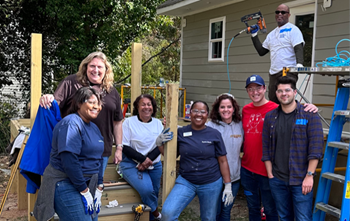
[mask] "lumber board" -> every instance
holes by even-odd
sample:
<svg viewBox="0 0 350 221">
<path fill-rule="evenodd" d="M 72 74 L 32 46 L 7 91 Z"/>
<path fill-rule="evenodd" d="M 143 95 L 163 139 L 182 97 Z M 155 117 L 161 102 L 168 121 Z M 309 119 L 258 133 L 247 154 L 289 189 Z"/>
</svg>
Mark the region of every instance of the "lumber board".
<svg viewBox="0 0 350 221">
<path fill-rule="evenodd" d="M 130 105 L 131 109 L 131 114 L 133 111 L 133 103 L 138 96 L 141 95 L 142 71 L 142 44 L 140 43 L 133 43 L 132 46 L 132 57 L 131 76 L 131 101 Z"/>
<path fill-rule="evenodd" d="M 163 175 L 163 179 L 162 204 L 164 204 L 166 198 L 175 184 L 176 174 L 176 162 L 177 140 L 177 136 L 178 114 L 178 103 L 179 85 L 175 83 L 171 83 L 166 85 L 166 119 L 167 119 L 166 123 L 166 127 L 169 127 L 174 134 L 173 139 L 165 144 L 164 151 L 164 160 Z"/>
</svg>

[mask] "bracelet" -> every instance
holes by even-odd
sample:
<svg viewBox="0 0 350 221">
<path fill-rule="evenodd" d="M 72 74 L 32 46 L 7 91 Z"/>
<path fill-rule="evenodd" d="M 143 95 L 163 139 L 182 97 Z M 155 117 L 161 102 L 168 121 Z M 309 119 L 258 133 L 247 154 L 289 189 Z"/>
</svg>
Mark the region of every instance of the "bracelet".
<svg viewBox="0 0 350 221">
<path fill-rule="evenodd" d="M 123 149 L 123 145 L 122 144 L 118 144 L 117 146 L 117 150 L 119 146 L 120 148 L 118 149 Z"/>
</svg>

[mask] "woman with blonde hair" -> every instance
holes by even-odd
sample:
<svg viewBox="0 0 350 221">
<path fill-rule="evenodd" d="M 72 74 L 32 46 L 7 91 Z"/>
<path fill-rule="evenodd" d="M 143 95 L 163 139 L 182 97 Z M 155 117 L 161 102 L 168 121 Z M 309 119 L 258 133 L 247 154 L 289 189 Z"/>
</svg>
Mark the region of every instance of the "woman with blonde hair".
<svg viewBox="0 0 350 221">
<path fill-rule="evenodd" d="M 99 128 L 104 139 L 103 165 L 103 174 L 107 165 L 108 159 L 112 152 L 113 138 L 117 146 L 117 150 L 114 157 L 116 165 L 122 160 L 122 121 L 123 117 L 121 109 L 121 99 L 119 94 L 113 86 L 114 75 L 110 63 L 109 63 L 105 54 L 101 52 L 93 52 L 86 57 L 80 64 L 78 72 L 75 74 L 68 76 L 60 82 L 54 94 L 45 94 L 40 99 L 40 105 L 46 108 L 50 108 L 51 104 L 54 99 L 58 102 L 60 108 L 62 119 L 67 115 L 71 105 L 73 96 L 78 89 L 82 87 L 92 87 L 102 96 L 103 108 L 102 110 L 96 119 L 92 120 Z"/>
</svg>

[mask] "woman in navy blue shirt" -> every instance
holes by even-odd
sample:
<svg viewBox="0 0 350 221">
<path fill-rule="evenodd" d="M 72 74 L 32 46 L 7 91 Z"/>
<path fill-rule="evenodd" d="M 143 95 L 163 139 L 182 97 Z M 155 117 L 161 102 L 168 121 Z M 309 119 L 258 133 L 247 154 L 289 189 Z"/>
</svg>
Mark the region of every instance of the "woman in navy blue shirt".
<svg viewBox="0 0 350 221">
<path fill-rule="evenodd" d="M 215 129 L 206 126 L 209 110 L 207 103 L 200 101 L 195 101 L 191 107 L 191 124 L 187 126 L 178 129 L 178 134 L 177 149 L 178 155 L 181 155 L 179 170 L 179 174 L 174 187 L 168 196 L 163 206 L 162 211 L 163 220 L 168 221 L 177 220 L 183 210 L 192 200 L 197 194 L 200 205 L 200 215 L 202 220 L 212 221 L 216 219 L 217 207 L 219 200 L 219 196 L 222 192 L 222 182 L 225 181 L 225 185 L 227 185 L 222 196 L 223 201 L 227 204 L 231 204 L 233 200 L 229 168 L 226 156 L 226 149 L 220 132 Z M 160 147 L 159 149 L 163 153 L 164 149 Z"/>
<path fill-rule="evenodd" d="M 100 96 L 93 88 L 83 87 L 78 90 L 74 96 L 71 108 L 70 114 L 61 120 L 55 127 L 53 133 L 52 148 L 50 156 L 50 163 L 46 169 L 43 176 L 43 181 L 34 210 L 34 214 L 38 221 L 51 219 L 55 211 L 61 220 L 97 220 L 97 214 L 100 210 L 103 187 L 102 166 L 102 155 L 104 148 L 104 141 L 99 129 L 91 120 L 95 119 L 102 109 Z"/>
</svg>

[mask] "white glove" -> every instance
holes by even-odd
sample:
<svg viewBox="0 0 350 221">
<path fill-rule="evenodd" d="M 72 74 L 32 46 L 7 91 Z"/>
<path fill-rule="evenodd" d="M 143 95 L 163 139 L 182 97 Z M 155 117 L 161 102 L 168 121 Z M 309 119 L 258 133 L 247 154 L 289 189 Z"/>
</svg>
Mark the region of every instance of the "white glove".
<svg viewBox="0 0 350 221">
<path fill-rule="evenodd" d="M 165 143 L 173 139 L 173 132 L 169 132 L 170 128 L 166 128 L 166 130 L 165 128 L 157 138 L 156 141 L 156 146 L 161 146 Z"/>
<path fill-rule="evenodd" d="M 301 64 L 299 63 L 295 66 L 298 67 L 305 67 Z"/>
<path fill-rule="evenodd" d="M 94 200 L 95 208 L 95 210 L 97 214 L 100 212 L 101 204 L 101 199 L 103 191 L 104 190 L 98 190 L 100 189 L 96 188 Z"/>
<path fill-rule="evenodd" d="M 224 202 L 224 206 L 227 206 L 233 203 L 234 198 L 232 194 L 232 187 L 231 182 L 229 183 L 225 183 L 225 187 L 223 192 L 222 201 Z"/>
<path fill-rule="evenodd" d="M 85 213 L 91 215 L 93 214 L 93 199 L 91 194 L 88 188 L 88 191 L 84 193 L 80 192 L 81 196 L 82 194 L 82 199 L 85 209 Z"/>
</svg>

